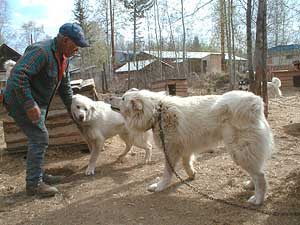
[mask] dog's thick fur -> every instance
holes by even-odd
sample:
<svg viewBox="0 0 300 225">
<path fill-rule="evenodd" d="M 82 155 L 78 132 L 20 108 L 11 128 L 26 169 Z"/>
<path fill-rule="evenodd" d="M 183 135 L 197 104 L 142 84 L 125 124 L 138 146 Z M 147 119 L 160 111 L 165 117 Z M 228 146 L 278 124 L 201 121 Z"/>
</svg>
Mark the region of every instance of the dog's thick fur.
<svg viewBox="0 0 300 225">
<path fill-rule="evenodd" d="M 168 159 L 165 163 L 165 168 L 163 176 L 160 181 L 149 186 L 148 190 L 154 192 L 163 190 L 169 186 L 173 174 L 171 167 L 175 167 L 180 158 L 182 160 L 183 166 L 190 179 L 194 179 L 195 173 L 193 165 L 194 157 L 194 153 L 207 151 L 212 147 L 222 140 L 231 155 L 234 162 L 248 172 L 252 180 L 252 184 L 255 188 L 255 195 L 248 200 L 254 204 L 262 204 L 264 200 L 266 192 L 267 184 L 264 173 L 265 162 L 271 156 L 273 145 L 273 138 L 271 130 L 265 118 L 263 111 L 263 102 L 261 98 L 249 92 L 241 91 L 234 91 L 228 92 L 222 95 L 216 95 L 183 97 L 169 96 L 145 90 L 140 91 L 131 91 L 124 94 L 119 105 L 111 105 L 115 108 L 119 108 L 127 123 L 130 128 L 144 132 L 152 128 L 156 145 L 163 148 L 159 133 L 159 113 L 161 116 L 161 120 L 164 137 L 166 151 Z M 160 108 L 162 112 L 157 111 Z"/>
<path fill-rule="evenodd" d="M 268 97 L 269 96 L 271 98 L 281 97 L 282 95 L 282 93 L 280 89 L 281 85 L 281 80 L 279 78 L 275 77 L 273 77 L 271 82 L 267 82 Z M 250 82 L 248 78 L 246 78 L 239 81 L 239 90 L 247 91 L 249 90 Z"/>
<path fill-rule="evenodd" d="M 126 145 L 124 152 L 120 155 L 119 159 L 123 160 L 126 155 L 130 150 L 133 145 L 142 148 L 146 151 L 145 158 L 145 163 L 149 163 L 151 160 L 152 150 L 152 146 L 149 140 L 151 133 L 147 132 L 136 132 L 128 129 L 123 118 L 119 113 L 115 112 L 111 109 L 111 105 L 100 101 L 95 101 L 85 96 L 77 94 L 72 97 L 71 112 L 74 119 L 79 126 L 82 134 L 88 145 L 91 155 L 88 166 L 86 170 L 86 175 L 93 175 L 95 172 L 96 162 L 100 151 L 102 150 L 105 140 L 116 135 L 119 135 Z"/>
</svg>

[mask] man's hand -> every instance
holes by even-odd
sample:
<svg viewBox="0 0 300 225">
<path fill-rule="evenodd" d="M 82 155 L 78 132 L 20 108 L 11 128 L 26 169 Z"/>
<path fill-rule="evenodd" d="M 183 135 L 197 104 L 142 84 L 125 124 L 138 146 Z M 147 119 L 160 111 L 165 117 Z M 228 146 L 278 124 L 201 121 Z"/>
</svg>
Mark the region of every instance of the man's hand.
<svg viewBox="0 0 300 225">
<path fill-rule="evenodd" d="M 26 112 L 29 119 L 34 123 L 38 123 L 40 119 L 41 115 L 41 112 L 39 107 L 38 106 L 34 106 L 33 108 L 27 110 Z"/>
</svg>

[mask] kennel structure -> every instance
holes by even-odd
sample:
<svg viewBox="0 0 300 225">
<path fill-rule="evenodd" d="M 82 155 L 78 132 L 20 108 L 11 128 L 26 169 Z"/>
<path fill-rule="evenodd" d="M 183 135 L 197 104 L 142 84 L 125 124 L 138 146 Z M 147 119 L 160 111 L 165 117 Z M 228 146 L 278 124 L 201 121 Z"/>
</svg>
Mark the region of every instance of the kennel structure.
<svg viewBox="0 0 300 225">
<path fill-rule="evenodd" d="M 49 133 L 49 148 L 63 148 L 86 149 L 88 148 L 77 127 L 71 118 L 60 98 L 58 95 L 55 95 L 52 101 L 50 106 L 46 123 L 47 128 Z M 16 125 L 12 118 L 6 116 L 3 120 L 4 139 L 6 147 L 3 151 L 7 153 L 26 152 L 27 150 L 27 138 L 22 132 Z M 98 101 L 98 96 L 95 87 L 94 80 L 90 79 L 84 80 L 83 79 L 71 81 L 71 84 L 74 94 L 78 93 L 84 95 Z"/>
<path fill-rule="evenodd" d="M 271 77 L 276 77 L 280 79 L 281 80 L 281 84 L 282 88 L 294 88 L 292 87 L 300 88 L 300 71 L 292 70 L 278 70 L 276 71 L 272 71 L 271 75 L 273 76 Z"/>
<path fill-rule="evenodd" d="M 184 78 L 180 78 L 182 79 L 169 79 L 157 81 L 151 83 L 151 90 L 157 92 L 161 91 L 165 91 L 170 95 L 182 96 L 183 97 L 188 96 L 188 87 L 187 80 Z"/>
</svg>

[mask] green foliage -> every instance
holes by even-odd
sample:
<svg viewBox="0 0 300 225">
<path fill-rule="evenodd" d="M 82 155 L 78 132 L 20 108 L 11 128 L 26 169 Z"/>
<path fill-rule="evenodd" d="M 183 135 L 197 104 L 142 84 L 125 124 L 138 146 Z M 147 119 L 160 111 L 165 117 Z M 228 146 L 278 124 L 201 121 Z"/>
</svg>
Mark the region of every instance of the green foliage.
<svg viewBox="0 0 300 225">
<path fill-rule="evenodd" d="M 90 34 L 91 26 L 89 22 L 91 11 L 89 8 L 88 0 L 75 0 L 73 13 L 75 22 L 79 24 L 83 29 L 85 35 L 89 42 L 91 43 L 92 39 Z"/>
</svg>

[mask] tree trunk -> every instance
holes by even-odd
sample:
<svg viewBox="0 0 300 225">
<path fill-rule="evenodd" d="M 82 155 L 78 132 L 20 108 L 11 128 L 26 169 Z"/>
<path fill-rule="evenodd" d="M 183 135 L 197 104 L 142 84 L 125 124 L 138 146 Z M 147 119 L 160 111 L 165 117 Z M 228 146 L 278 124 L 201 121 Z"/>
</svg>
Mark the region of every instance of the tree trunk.
<svg viewBox="0 0 300 225">
<path fill-rule="evenodd" d="M 247 7 L 246 18 L 247 36 L 247 52 L 248 70 L 248 74 L 250 82 L 250 91 L 255 92 L 255 84 L 253 67 L 253 63 L 252 48 L 252 0 L 247 0 Z"/>
<path fill-rule="evenodd" d="M 233 2 L 234 1 L 230 0 L 230 21 L 231 29 L 232 45 L 232 61 L 231 65 L 232 77 L 232 89 L 235 89 L 236 83 L 236 75 L 235 54 L 235 39 L 234 35 L 235 35 L 234 31 L 233 16 Z"/>
<path fill-rule="evenodd" d="M 114 12 L 112 4 L 112 2 L 113 1 L 109 0 L 110 2 L 110 14 L 111 30 L 111 72 L 113 75 L 115 63 L 115 50 L 114 33 Z"/>
<path fill-rule="evenodd" d="M 224 72 L 225 72 L 226 68 L 225 61 L 225 26 L 224 22 L 225 18 L 224 11 L 224 0 L 220 0 L 220 25 L 221 41 L 221 71 Z"/>
<path fill-rule="evenodd" d="M 158 45 L 159 53 L 159 72 L 162 80 L 166 78 L 163 73 L 162 64 L 160 63 L 162 59 L 162 49 L 163 45 L 162 40 L 162 35 L 160 21 L 159 9 L 158 5 L 157 0 L 155 0 L 154 9 L 156 9 L 157 22 L 159 34 L 159 41 Z"/>
<path fill-rule="evenodd" d="M 233 90 L 233 85 L 232 68 L 232 58 L 231 35 L 231 31 L 230 18 L 231 14 L 230 12 L 231 10 L 230 5 L 230 1 L 228 1 L 228 5 L 224 7 L 224 14 L 226 19 L 225 28 L 227 44 L 228 56 L 228 61 L 227 66 L 228 64 L 228 69 L 230 84 L 230 89 Z M 227 7 L 227 12 L 226 10 Z"/>
<path fill-rule="evenodd" d="M 186 61 L 185 57 L 186 51 L 186 34 L 185 30 L 184 13 L 183 0 L 181 0 L 181 16 L 182 22 L 183 36 L 183 40 L 182 53 L 182 57 L 183 63 L 182 61 L 183 67 L 183 74 L 185 78 L 186 76 Z"/>
<path fill-rule="evenodd" d="M 266 0 L 259 0 L 258 5 L 258 11 L 256 24 L 256 36 L 255 57 L 256 72 L 255 79 L 255 86 L 256 94 L 262 96 L 263 99 L 265 104 L 265 114 L 267 118 L 268 112 L 268 97 L 267 88 L 266 57 L 267 52 L 266 25 Z"/>
<path fill-rule="evenodd" d="M 171 22 L 168 10 L 168 6 L 167 8 L 167 14 L 168 20 L 170 31 L 170 41 L 171 41 L 175 56 L 176 64 L 176 66 L 177 76 L 176 75 L 175 73 L 173 76 L 174 77 L 177 78 L 175 77 L 180 77 L 180 73 L 178 63 L 178 58 L 177 51 L 176 47 L 173 33 L 172 29 Z"/>
</svg>

